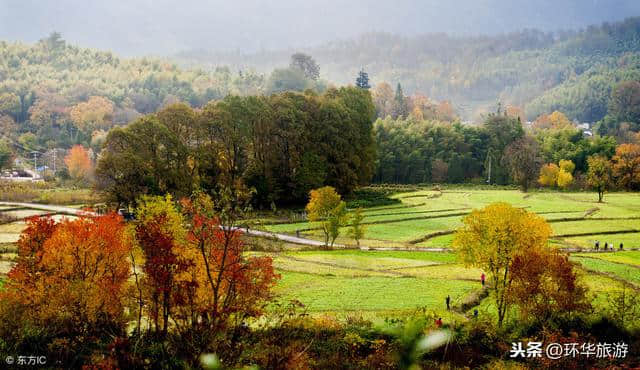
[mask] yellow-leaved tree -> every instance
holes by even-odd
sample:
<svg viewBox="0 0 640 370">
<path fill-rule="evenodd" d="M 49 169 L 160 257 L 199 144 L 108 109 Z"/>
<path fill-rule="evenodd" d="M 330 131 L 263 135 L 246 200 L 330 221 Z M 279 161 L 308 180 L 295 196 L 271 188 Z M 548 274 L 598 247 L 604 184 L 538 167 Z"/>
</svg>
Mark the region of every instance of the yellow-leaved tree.
<svg viewBox="0 0 640 370">
<path fill-rule="evenodd" d="M 565 189 L 571 185 L 574 180 L 573 176 L 573 172 L 575 168 L 575 164 L 570 160 L 559 160 L 559 166 L 560 170 L 557 179 L 557 183 L 558 187 Z"/>
<path fill-rule="evenodd" d="M 552 232 L 551 228 L 543 218 L 535 214 L 513 206 L 507 203 L 500 202 L 489 205 L 482 209 L 477 209 L 463 219 L 463 225 L 456 232 L 453 243 L 453 247 L 459 259 L 467 265 L 480 268 L 488 273 L 498 313 L 498 325 L 501 326 L 510 305 L 508 294 L 512 282 L 511 267 L 516 256 L 544 249 Z"/>
<path fill-rule="evenodd" d="M 541 167 L 540 174 L 538 181 L 541 185 L 550 187 L 555 185 L 557 181 L 559 170 L 558 166 L 552 162 Z"/>
<path fill-rule="evenodd" d="M 339 229 L 342 224 L 346 223 L 346 204 L 341 199 L 341 197 L 332 186 L 326 186 L 321 188 L 315 189 L 310 191 L 310 199 L 306 207 L 309 221 L 314 222 L 320 222 L 324 235 L 325 246 L 328 246 L 331 237 L 334 241 L 337 236 Z"/>
</svg>

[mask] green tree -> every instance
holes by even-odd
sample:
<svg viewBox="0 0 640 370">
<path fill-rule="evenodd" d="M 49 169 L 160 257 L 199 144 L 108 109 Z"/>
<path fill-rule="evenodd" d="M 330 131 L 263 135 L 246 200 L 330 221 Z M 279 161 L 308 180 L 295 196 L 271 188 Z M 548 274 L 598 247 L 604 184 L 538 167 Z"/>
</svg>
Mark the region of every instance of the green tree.
<svg viewBox="0 0 640 370">
<path fill-rule="evenodd" d="M 484 123 L 484 127 L 488 136 L 488 147 L 491 153 L 504 153 L 507 146 L 524 136 L 524 131 L 521 123 L 519 119 L 510 117 L 499 113 L 489 114 Z M 498 157 L 492 160 L 491 177 L 491 181 L 500 184 L 504 184 L 508 183 L 509 177 L 508 169 L 505 164 L 500 162 L 500 154 L 497 154 Z M 484 171 L 488 171 L 487 166 Z"/>
<path fill-rule="evenodd" d="M 332 248 L 336 239 L 340 234 L 341 228 L 345 226 L 349 219 L 348 213 L 346 207 L 346 203 L 342 200 L 338 205 L 338 206 L 331 210 L 328 217 L 327 221 L 327 226 L 328 232 L 330 239 L 330 247 Z"/>
<path fill-rule="evenodd" d="M 9 145 L 6 140 L 0 139 L 0 170 L 2 170 L 6 168 L 10 168 L 12 164 L 12 161 L 13 153 L 10 146 Z"/>
<path fill-rule="evenodd" d="M 355 240 L 358 247 L 360 246 L 360 240 L 365 237 L 366 226 L 363 224 L 364 216 L 362 208 L 357 208 L 351 216 L 350 221 L 350 226 L 349 233 L 353 238 Z"/>
<path fill-rule="evenodd" d="M 409 113 L 409 109 L 406 97 L 404 95 L 402 87 L 400 83 L 398 83 L 396 89 L 395 94 L 392 111 L 392 117 L 397 118 L 407 117 Z"/>
</svg>

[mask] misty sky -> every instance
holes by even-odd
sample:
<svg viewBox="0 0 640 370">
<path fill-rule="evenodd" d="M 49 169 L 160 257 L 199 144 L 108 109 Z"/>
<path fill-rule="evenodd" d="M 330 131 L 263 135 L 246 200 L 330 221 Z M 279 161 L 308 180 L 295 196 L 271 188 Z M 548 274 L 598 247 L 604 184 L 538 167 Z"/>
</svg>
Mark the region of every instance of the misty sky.
<svg viewBox="0 0 640 370">
<path fill-rule="evenodd" d="M 406 35 L 436 32 L 444 32 L 455 35 L 492 34 L 530 28 L 548 30 L 581 28 L 588 25 L 640 15 L 640 0 L 390 0 L 384 1 L 340 0 L 102 0 L 0 0 L 0 39 L 34 42 L 56 29 L 72 43 L 95 48 L 112 50 L 125 55 L 168 54 L 191 49 L 252 52 L 261 49 L 277 49 L 315 45 L 334 40 L 351 38 L 367 32 L 382 31 Z"/>
</svg>

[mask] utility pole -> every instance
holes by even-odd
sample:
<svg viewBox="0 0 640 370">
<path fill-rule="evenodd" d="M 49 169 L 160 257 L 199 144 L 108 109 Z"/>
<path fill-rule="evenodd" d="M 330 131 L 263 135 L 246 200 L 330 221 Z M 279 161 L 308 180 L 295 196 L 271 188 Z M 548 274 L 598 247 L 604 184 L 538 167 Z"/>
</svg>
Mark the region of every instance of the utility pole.
<svg viewBox="0 0 640 370">
<path fill-rule="evenodd" d="M 37 156 L 38 152 L 36 151 L 32 151 L 31 153 L 33 154 L 34 166 L 34 172 L 38 173 L 37 172 Z"/>
</svg>

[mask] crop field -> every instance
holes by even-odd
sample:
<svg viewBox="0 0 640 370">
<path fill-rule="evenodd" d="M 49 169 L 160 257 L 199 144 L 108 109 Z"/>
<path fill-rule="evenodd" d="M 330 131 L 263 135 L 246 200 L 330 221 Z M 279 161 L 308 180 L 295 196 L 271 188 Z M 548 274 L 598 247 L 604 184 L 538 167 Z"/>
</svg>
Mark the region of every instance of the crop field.
<svg viewBox="0 0 640 370">
<path fill-rule="evenodd" d="M 364 246 L 379 247 L 422 247 L 426 248 L 441 247 L 450 247 L 452 240 L 452 232 L 461 225 L 462 218 L 473 209 L 482 207 L 494 202 L 503 201 L 539 214 L 550 222 L 554 233 L 554 241 L 561 246 L 588 248 L 592 248 L 595 241 L 613 243 L 616 247 L 622 242 L 627 249 L 640 247 L 640 193 L 615 193 L 607 194 L 603 203 L 597 203 L 597 195 L 589 193 L 549 192 L 531 192 L 525 194 L 516 190 L 463 190 L 457 189 L 440 191 L 426 190 L 392 195 L 402 202 L 398 205 L 366 209 L 364 222 L 367 226 L 366 237 L 361 242 Z M 320 240 L 321 233 L 317 225 L 305 221 L 286 224 L 264 225 L 265 229 L 273 232 L 294 234 L 297 230 L 303 236 Z M 353 241 L 346 237 L 339 237 L 336 242 L 340 244 L 353 245 Z M 346 227 L 342 234 L 346 235 Z"/>
<path fill-rule="evenodd" d="M 356 312 L 373 317 L 380 317 L 397 314 L 421 308 L 426 308 L 442 314 L 446 312 L 445 297 L 450 294 L 452 306 L 457 306 L 471 293 L 481 288 L 479 279 L 481 271 L 474 269 L 468 269 L 457 263 L 453 254 L 437 252 L 424 252 L 336 250 L 338 251 L 303 251 L 274 253 L 270 255 L 281 278 L 276 288 L 279 298 L 284 301 L 296 299 L 302 302 L 310 313 L 333 313 L 342 314 Z"/>
<path fill-rule="evenodd" d="M 480 300 L 477 296 L 481 289 L 479 278 L 482 271 L 463 266 L 450 251 L 429 251 L 429 248 L 450 248 L 453 237 L 453 232 L 471 211 L 497 201 L 504 201 L 537 213 L 549 221 L 554 232 L 553 243 L 559 247 L 582 248 L 588 253 L 572 253 L 571 260 L 579 264 L 582 278 L 589 289 L 595 305 L 605 307 L 609 293 L 625 286 L 640 291 L 640 251 L 628 250 L 640 247 L 640 195 L 628 193 L 607 193 L 604 203 L 597 203 L 597 195 L 590 193 L 533 192 L 524 194 L 516 190 L 492 190 L 460 189 L 439 191 L 425 190 L 401 193 L 391 196 L 400 200 L 399 204 L 364 209 L 366 235 L 361 245 L 381 249 L 373 251 L 355 249 L 315 250 L 307 246 L 281 243 L 275 252 L 249 252 L 253 255 L 270 255 L 273 259 L 275 268 L 281 276 L 275 290 L 280 301 L 300 300 L 311 315 L 348 315 L 356 313 L 373 319 L 405 314 L 416 309 L 428 309 L 450 320 L 462 320 L 472 312 L 475 304 L 482 314 L 493 314 L 491 299 Z M 0 274 L 7 273 L 15 256 L 15 243 L 25 225 L 23 221 L 14 221 L 0 225 Z M 318 240 L 323 239 L 318 225 L 306 222 L 285 223 L 268 215 L 261 215 L 262 227 L 269 231 L 301 236 Z M 618 248 L 619 243 L 624 243 L 625 251 L 592 253 L 593 244 L 598 239 L 602 247 L 606 241 Z M 353 247 L 355 242 L 347 237 L 345 228 L 336 243 Z M 11 211 L 19 219 L 36 213 L 28 210 Z M 250 237 L 247 243 L 265 246 L 265 240 Z M 452 312 L 446 312 L 445 298 L 451 296 Z"/>
</svg>

